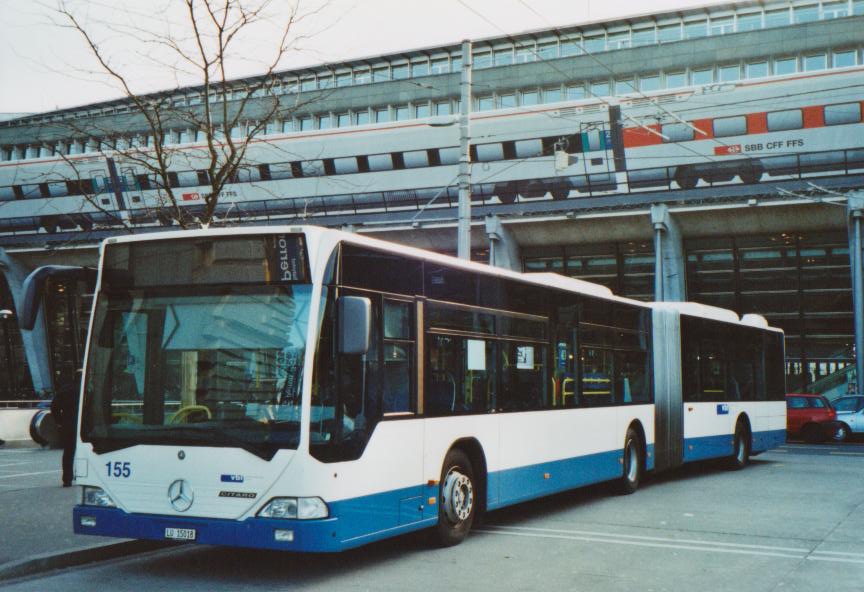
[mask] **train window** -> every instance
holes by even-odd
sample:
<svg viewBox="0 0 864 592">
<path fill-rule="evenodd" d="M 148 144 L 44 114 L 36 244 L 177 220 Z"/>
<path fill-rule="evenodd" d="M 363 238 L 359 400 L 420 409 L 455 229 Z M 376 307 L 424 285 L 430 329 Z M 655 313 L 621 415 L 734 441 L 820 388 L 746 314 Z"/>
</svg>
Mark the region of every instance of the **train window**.
<svg viewBox="0 0 864 592">
<path fill-rule="evenodd" d="M 308 131 L 313 129 L 313 121 L 311 117 L 304 117 L 299 119 L 299 127 L 300 131 Z"/>
<path fill-rule="evenodd" d="M 394 107 L 394 117 L 396 121 L 403 121 L 409 119 L 409 109 L 407 105 L 401 105 Z"/>
<path fill-rule="evenodd" d="M 477 160 L 478 162 L 504 160 L 503 145 L 500 143 L 493 143 L 491 144 L 479 144 L 475 145 Z"/>
<path fill-rule="evenodd" d="M 747 132 L 746 118 L 743 116 L 739 116 L 735 117 L 719 118 L 713 121 L 714 137 L 726 137 L 746 134 Z"/>
<path fill-rule="evenodd" d="M 370 116 L 368 111 L 362 111 L 354 113 L 354 119 L 356 125 L 366 125 L 370 123 Z"/>
<path fill-rule="evenodd" d="M 441 165 L 453 165 L 458 164 L 459 160 L 459 153 L 460 151 L 458 147 L 450 147 L 448 148 L 443 148 L 439 149 L 439 160 Z"/>
<path fill-rule="evenodd" d="M 336 126 L 340 128 L 349 127 L 351 124 L 350 113 L 340 113 L 336 115 Z"/>
<path fill-rule="evenodd" d="M 375 123 L 382 123 L 389 122 L 390 120 L 389 112 L 389 108 L 381 108 L 375 109 Z"/>
<path fill-rule="evenodd" d="M 796 73 L 798 70 L 797 58 L 793 57 L 789 57 L 785 58 L 775 59 L 774 64 L 774 75 L 784 75 Z"/>
<path fill-rule="evenodd" d="M 414 168 L 429 167 L 428 154 L 426 150 L 419 150 L 417 151 L 409 151 L 403 153 L 403 160 L 405 168 Z"/>
<path fill-rule="evenodd" d="M 275 163 L 269 165 L 270 171 L 270 179 L 273 180 L 288 179 L 293 177 L 292 167 L 292 163 Z"/>
<path fill-rule="evenodd" d="M 861 104 L 857 102 L 853 103 L 849 103 L 826 106 L 824 110 L 824 119 L 827 126 L 853 123 L 857 123 L 861 121 Z"/>
<path fill-rule="evenodd" d="M 391 154 L 379 154 L 377 155 L 369 155 L 367 158 L 369 170 L 375 172 L 380 171 L 393 170 L 393 162 Z"/>
<path fill-rule="evenodd" d="M 543 148 L 542 141 L 538 139 L 532 140 L 522 140 L 514 142 L 515 154 L 517 158 L 529 158 L 542 156 L 543 152 Z"/>
<path fill-rule="evenodd" d="M 333 164 L 336 174 L 344 174 L 357 173 L 359 170 L 357 159 L 356 157 L 348 157 L 344 158 L 337 158 L 333 160 Z"/>
<path fill-rule="evenodd" d="M 803 118 L 801 109 L 791 109 L 782 111 L 772 112 L 767 114 L 767 124 L 768 130 L 772 132 L 799 129 L 803 127 Z"/>
<path fill-rule="evenodd" d="M 304 161 L 299 164 L 302 171 L 302 176 L 307 177 L 324 176 L 324 165 L 322 160 L 312 160 L 310 161 Z"/>
<path fill-rule="evenodd" d="M 442 102 L 436 102 L 434 107 L 436 116 L 443 116 L 451 114 L 451 106 L 449 101 Z"/>
<path fill-rule="evenodd" d="M 431 109 L 429 103 L 421 103 L 414 106 L 415 112 L 415 118 L 426 118 L 431 116 Z"/>
<path fill-rule="evenodd" d="M 521 93 L 520 104 L 523 106 L 531 106 L 539 104 L 539 92 L 534 90 L 529 91 L 525 91 Z"/>
<path fill-rule="evenodd" d="M 495 104 L 492 96 L 477 97 L 477 111 L 486 111 L 494 109 Z"/>
<path fill-rule="evenodd" d="M 694 130 L 690 125 L 681 123 L 675 123 L 671 124 L 666 124 L 662 126 L 662 134 L 666 137 L 668 142 L 675 142 L 690 141 L 694 139 Z"/>
</svg>

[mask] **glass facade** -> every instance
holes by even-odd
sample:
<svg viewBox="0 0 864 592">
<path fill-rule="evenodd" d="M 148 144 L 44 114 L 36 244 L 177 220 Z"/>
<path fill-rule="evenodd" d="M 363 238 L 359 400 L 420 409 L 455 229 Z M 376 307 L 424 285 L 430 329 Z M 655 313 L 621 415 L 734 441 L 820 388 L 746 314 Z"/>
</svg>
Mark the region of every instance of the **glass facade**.
<svg viewBox="0 0 864 592">
<path fill-rule="evenodd" d="M 786 335 L 787 392 L 803 391 L 810 384 L 853 363 L 853 314 L 849 254 L 846 234 L 842 231 L 831 233 L 789 233 L 773 235 L 686 239 L 685 244 L 687 299 L 736 311 L 740 315 L 754 313 L 764 316 L 772 326 L 782 328 Z M 554 272 L 607 286 L 616 294 L 642 300 L 652 300 L 654 288 L 654 264 L 653 245 L 649 242 L 612 243 L 524 250 L 524 272 Z"/>
</svg>

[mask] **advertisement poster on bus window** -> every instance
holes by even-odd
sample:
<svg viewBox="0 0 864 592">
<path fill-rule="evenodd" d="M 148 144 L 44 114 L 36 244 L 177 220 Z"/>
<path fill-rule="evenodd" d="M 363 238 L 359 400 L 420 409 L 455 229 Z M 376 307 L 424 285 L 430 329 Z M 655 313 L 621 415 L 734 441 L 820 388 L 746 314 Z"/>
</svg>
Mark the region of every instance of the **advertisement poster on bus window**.
<svg viewBox="0 0 864 592">
<path fill-rule="evenodd" d="M 534 346 L 519 346 L 517 349 L 517 369 L 534 370 Z"/>
<path fill-rule="evenodd" d="M 485 341 L 481 340 L 469 340 L 467 342 L 467 364 L 468 370 L 477 371 L 486 371 L 486 352 Z"/>
</svg>

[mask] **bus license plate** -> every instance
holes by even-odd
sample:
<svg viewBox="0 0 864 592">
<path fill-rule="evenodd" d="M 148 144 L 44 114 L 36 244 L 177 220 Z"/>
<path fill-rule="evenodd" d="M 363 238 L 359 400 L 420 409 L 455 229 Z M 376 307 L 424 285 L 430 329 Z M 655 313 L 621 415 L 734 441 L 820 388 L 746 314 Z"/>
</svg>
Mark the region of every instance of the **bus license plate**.
<svg viewBox="0 0 864 592">
<path fill-rule="evenodd" d="M 191 541 L 196 539 L 196 529 L 171 528 L 165 528 L 165 539 L 184 540 Z"/>
</svg>

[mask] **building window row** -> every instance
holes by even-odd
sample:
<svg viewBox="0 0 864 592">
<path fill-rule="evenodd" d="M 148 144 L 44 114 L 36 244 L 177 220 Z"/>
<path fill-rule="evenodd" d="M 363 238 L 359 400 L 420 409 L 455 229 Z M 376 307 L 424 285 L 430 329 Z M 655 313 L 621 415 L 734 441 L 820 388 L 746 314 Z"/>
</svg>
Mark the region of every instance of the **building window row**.
<svg viewBox="0 0 864 592">
<path fill-rule="evenodd" d="M 491 41 L 475 48 L 473 56 L 474 69 L 481 69 L 666 43 L 793 25 L 816 21 L 864 15 L 864 0 L 825 0 L 821 2 L 798 0 L 792 2 L 725 9 L 703 14 L 665 18 L 661 15 L 649 22 L 635 22 L 629 25 L 604 27 L 598 26 L 521 41 L 496 43 Z M 321 69 L 303 74 L 290 73 L 269 87 L 256 90 L 252 96 L 282 95 L 409 79 L 458 72 L 462 67 L 461 51 L 442 48 L 439 52 L 408 58 L 390 60 L 386 58 L 377 63 Z M 133 111 L 130 104 L 118 104 L 79 112 L 50 114 L 32 119 L 33 123 L 57 122 L 76 117 L 106 115 Z M 177 95 L 169 100 L 174 107 L 185 107 L 201 104 L 203 98 L 197 93 Z M 214 91 L 210 98 L 215 102 L 245 97 L 249 91 L 245 87 L 224 91 Z"/>
</svg>

